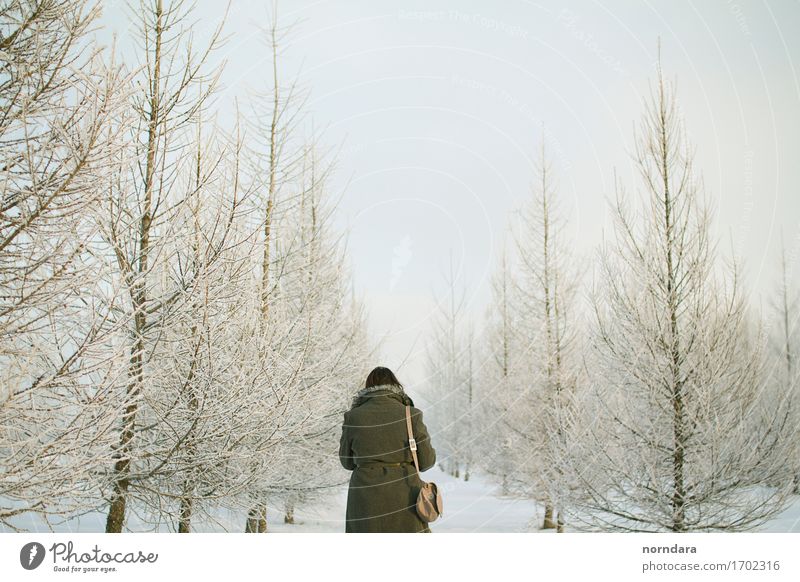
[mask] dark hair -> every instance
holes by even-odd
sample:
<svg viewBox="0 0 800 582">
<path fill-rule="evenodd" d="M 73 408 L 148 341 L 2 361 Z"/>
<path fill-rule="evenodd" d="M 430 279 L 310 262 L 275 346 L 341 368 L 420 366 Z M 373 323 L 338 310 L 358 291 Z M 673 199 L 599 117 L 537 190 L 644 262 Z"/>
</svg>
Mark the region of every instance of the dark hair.
<svg viewBox="0 0 800 582">
<path fill-rule="evenodd" d="M 389 368 L 378 366 L 371 371 L 367 377 L 365 384 L 365 388 L 370 388 L 374 386 L 389 384 L 404 388 L 402 384 L 397 379 L 393 372 Z"/>
</svg>

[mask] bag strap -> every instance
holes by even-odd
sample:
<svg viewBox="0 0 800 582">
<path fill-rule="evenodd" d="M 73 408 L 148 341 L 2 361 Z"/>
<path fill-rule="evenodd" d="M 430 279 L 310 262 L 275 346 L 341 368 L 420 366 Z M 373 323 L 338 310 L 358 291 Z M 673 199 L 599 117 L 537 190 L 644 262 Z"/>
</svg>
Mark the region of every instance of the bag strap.
<svg viewBox="0 0 800 582">
<path fill-rule="evenodd" d="M 412 423 L 411 419 L 410 406 L 406 404 L 405 408 L 406 416 L 407 431 L 409 439 L 409 444 L 411 451 L 413 459 L 414 464 L 418 475 L 419 473 L 419 465 L 416 451 L 417 449 L 416 442 L 413 435 Z"/>
</svg>

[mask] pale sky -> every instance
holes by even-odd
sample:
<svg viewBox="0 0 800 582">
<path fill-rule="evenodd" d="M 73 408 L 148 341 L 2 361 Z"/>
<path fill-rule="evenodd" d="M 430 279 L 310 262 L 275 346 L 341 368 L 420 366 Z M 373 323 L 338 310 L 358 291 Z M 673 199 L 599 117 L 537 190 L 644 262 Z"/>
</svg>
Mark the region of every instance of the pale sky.
<svg viewBox="0 0 800 582">
<path fill-rule="evenodd" d="M 697 1 L 532 2 L 523 0 L 485 1 L 328 1 L 285 0 L 279 3 L 281 22 L 299 21 L 285 49 L 284 78 L 297 77 L 310 92 L 308 110 L 328 147 L 342 146 L 332 189 L 344 192 L 337 219 L 340 227 L 349 230 L 350 261 L 358 294 L 367 300 L 372 333 L 389 336 L 381 364 L 393 367 L 413 395 L 424 380 L 424 339 L 435 308 L 434 293 L 444 293 L 443 278 L 451 251 L 472 312 L 479 321 L 489 302 L 489 282 L 511 215 L 525 200 L 534 177 L 533 160 L 545 131 L 572 239 L 578 251 L 591 257 L 604 228 L 609 231 L 607 198 L 612 192 L 613 169 L 631 194 L 640 186 L 630 160 L 634 129 L 655 70 L 657 41 L 660 36 L 665 75 L 677 80 L 680 105 L 696 153 L 695 164 L 715 209 L 714 234 L 724 255 L 736 254 L 743 264 L 749 289 L 757 294 L 775 288 L 781 231 L 797 280 L 800 276 L 800 79 L 800 4 L 795 0 L 765 2 Z M 245 100 L 249 91 L 268 88 L 272 65 L 258 25 L 266 25 L 269 2 L 233 0 L 226 29 L 232 36 L 217 58 L 227 58 L 220 107 L 229 113 L 234 95 Z M 106 1 L 103 22 L 119 34 L 119 47 L 125 51 L 127 19 L 122 3 Z M 200 1 L 196 14 L 201 32 L 214 25 L 223 11 L 224 2 Z M 397 368 L 410 350 L 407 364 Z"/>
</svg>

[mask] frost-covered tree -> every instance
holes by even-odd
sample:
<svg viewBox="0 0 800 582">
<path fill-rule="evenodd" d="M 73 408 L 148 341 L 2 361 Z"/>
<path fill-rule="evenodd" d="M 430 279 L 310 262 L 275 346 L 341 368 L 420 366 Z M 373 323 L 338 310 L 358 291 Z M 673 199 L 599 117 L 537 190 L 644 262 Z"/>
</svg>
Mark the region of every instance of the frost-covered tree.
<svg viewBox="0 0 800 582">
<path fill-rule="evenodd" d="M 511 481 L 516 494 L 540 500 L 545 507 L 543 527 L 563 529 L 564 476 L 561 465 L 568 433 L 568 421 L 576 387 L 578 364 L 575 349 L 578 320 L 574 303 L 578 281 L 575 258 L 571 256 L 563 236 L 564 220 L 560 212 L 551 170 L 543 144 L 537 166 L 537 174 L 531 199 L 526 203 L 512 227 L 515 270 L 512 274 L 506 273 L 505 260 L 495 292 L 501 317 L 496 318 L 493 326 L 501 341 L 493 346 L 495 351 L 494 364 L 489 364 L 498 382 L 498 388 L 492 396 L 498 407 L 499 420 L 494 424 L 495 440 L 503 442 L 508 474 L 504 475 L 507 490 Z"/>
<path fill-rule="evenodd" d="M 781 254 L 780 286 L 774 305 L 775 330 L 771 337 L 773 341 L 770 362 L 770 369 L 774 392 L 773 396 L 778 402 L 787 401 L 790 411 L 788 421 L 795 429 L 793 440 L 797 443 L 800 436 L 797 431 L 800 430 L 800 367 L 797 362 L 800 355 L 799 337 L 800 331 L 800 295 L 791 283 L 791 276 L 787 266 L 785 249 L 782 245 Z M 793 454 L 789 455 L 787 462 L 794 467 L 793 484 L 793 493 L 800 494 L 800 446 L 796 446 Z"/>
<path fill-rule="evenodd" d="M 290 479 L 277 482 L 286 484 L 274 496 L 284 499 L 285 522 L 292 523 L 296 505 L 321 497 L 344 482 L 337 453 L 341 414 L 349 407 L 353 390 L 366 372 L 368 349 L 363 309 L 355 300 L 350 291 L 349 274 L 345 266 L 344 239 L 333 222 L 336 203 L 329 189 L 329 177 L 333 169 L 333 163 L 321 163 L 312 145 L 308 150 L 300 174 L 303 179 L 288 222 L 278 233 L 282 248 L 298 249 L 289 257 L 289 265 L 283 271 L 280 290 L 272 301 L 282 308 L 288 308 L 296 321 L 295 332 L 303 348 L 295 365 L 298 372 L 291 383 L 294 405 L 300 412 L 297 418 L 301 426 L 286 441 L 280 468 Z"/>
<path fill-rule="evenodd" d="M 261 333 L 267 340 L 268 349 L 260 357 L 282 362 L 274 371 L 278 374 L 270 379 L 277 398 L 301 407 L 294 393 L 300 377 L 297 364 L 303 360 L 307 347 L 302 338 L 310 336 L 293 306 L 294 301 L 303 294 L 302 287 L 287 287 L 287 278 L 306 251 L 294 236 L 292 225 L 293 213 L 305 185 L 301 173 L 306 150 L 301 133 L 304 114 L 303 104 L 308 95 L 299 90 L 296 80 L 286 85 L 281 76 L 281 56 L 284 40 L 292 28 L 279 26 L 277 4 L 273 2 L 265 39 L 271 56 L 271 65 L 266 83 L 270 89 L 258 96 L 251 120 L 256 137 L 251 145 L 253 152 L 253 173 L 260 193 L 261 231 L 260 284 L 259 288 Z M 275 458 L 258 468 L 253 464 L 258 483 L 249 494 L 250 502 L 245 528 L 245 533 L 263 533 L 267 531 L 267 508 L 269 496 L 281 490 L 278 482 L 291 478 L 281 467 L 281 460 Z M 299 430 L 303 419 L 289 415 L 288 412 L 274 421 L 289 431 Z M 267 466 L 274 468 L 273 474 L 266 470 Z"/>
<path fill-rule="evenodd" d="M 215 120 L 211 103 L 221 69 L 206 65 L 220 42 L 220 28 L 210 29 L 207 43 L 197 51 L 199 30 L 190 23 L 191 7 L 183 2 L 144 1 L 130 8 L 138 32 L 137 65 L 127 78 L 101 62 L 101 54 L 84 38 L 99 14 L 89 2 L 9 2 L 0 7 L 0 96 L 4 109 L 0 138 L 4 159 L 0 245 L 0 371 L 8 389 L 0 397 L 0 523 L 13 528 L 23 513 L 66 516 L 92 510 L 107 510 L 106 532 L 122 532 L 132 512 L 144 527 L 188 532 L 214 523 L 221 508 L 247 516 L 247 531 L 266 531 L 266 501 L 283 502 L 291 521 L 295 504 L 313 500 L 344 483 L 337 452 L 341 414 L 364 375 L 371 349 L 362 302 L 356 298 L 345 262 L 346 241 L 334 224 L 335 201 L 327 178 L 333 166 L 319 163 L 315 136 L 308 142 L 301 131 L 303 93 L 279 80 L 280 43 L 286 33 L 273 22 L 267 33 L 273 60 L 268 94 L 257 99 L 249 123 L 226 136 Z"/>
<path fill-rule="evenodd" d="M 228 498 L 242 492 L 248 483 L 241 470 L 246 461 L 273 444 L 265 437 L 257 437 L 243 445 L 243 435 L 261 435 L 260 413 L 272 405 L 267 395 L 269 371 L 243 364 L 259 353 L 263 340 L 247 323 L 252 315 L 253 299 L 242 292 L 253 288 L 253 256 L 257 250 L 256 236 L 251 224 L 255 209 L 252 190 L 243 185 L 239 160 L 241 139 L 230 144 L 203 133 L 199 119 L 192 165 L 187 166 L 180 188 L 188 190 L 188 201 L 171 220 L 171 235 L 153 266 L 159 294 L 175 288 L 183 289 L 181 299 L 174 303 L 149 361 L 148 384 L 141 397 L 137 438 L 147 453 L 139 458 L 133 496 L 139 503 L 139 515 L 157 527 L 165 521 L 179 532 L 191 532 L 192 524 L 208 519 L 211 510 L 224 505 Z"/>
<path fill-rule="evenodd" d="M 475 468 L 501 482 L 503 494 L 512 494 L 512 484 L 516 481 L 514 454 L 517 435 L 507 426 L 507 404 L 511 402 L 514 391 L 517 358 L 522 352 L 518 347 L 518 337 L 514 319 L 515 296 L 508 256 L 507 245 L 503 245 L 498 267 L 491 277 L 491 302 L 485 313 L 485 322 L 481 336 L 483 340 L 477 350 L 476 358 L 480 363 L 476 371 L 476 382 L 477 386 L 472 414 L 473 435 L 474 439 L 473 454 Z"/>
<path fill-rule="evenodd" d="M 432 329 L 428 340 L 426 354 L 427 398 L 432 404 L 430 414 L 430 427 L 441 448 L 441 466 L 453 476 L 458 477 L 465 471 L 472 456 L 472 435 L 468 432 L 470 413 L 470 388 L 473 384 L 470 367 L 473 349 L 469 339 L 464 302 L 464 291 L 456 291 L 456 276 L 451 255 L 446 280 L 448 292 L 438 303 L 439 309 L 432 323 Z"/>
<path fill-rule="evenodd" d="M 82 0 L 20 0 L 0 2 L 0 267 L 0 520 L 0 524 L 15 529 L 21 522 L 16 517 L 32 513 L 45 517 L 66 516 L 95 507 L 103 484 L 98 472 L 108 460 L 117 408 L 107 394 L 125 362 L 115 339 L 125 320 L 113 311 L 119 299 L 118 287 L 101 285 L 105 265 L 96 259 L 98 239 L 92 220 L 110 161 L 119 151 L 118 129 L 124 123 L 122 89 L 125 81 L 115 67 L 104 63 L 102 53 L 87 37 L 99 14 L 99 6 Z"/>
<path fill-rule="evenodd" d="M 582 412 L 582 439 L 572 450 L 573 474 L 583 489 L 574 518 L 600 528 L 628 531 L 675 531 L 743 530 L 757 526 L 779 511 L 791 485 L 786 456 L 792 445 L 786 406 L 765 398 L 762 341 L 745 304 L 736 265 L 721 279 L 715 271 L 715 249 L 709 232 L 711 211 L 702 199 L 671 84 L 664 79 L 659 67 L 657 80 L 639 127 L 634 159 L 642 181 L 643 215 L 634 215 L 626 208 L 620 187 L 617 191 L 615 240 L 604 247 L 600 262 L 602 288 L 592 293 L 595 321 L 591 367 L 593 398 Z"/>
<path fill-rule="evenodd" d="M 182 228 L 196 188 L 183 178 L 190 174 L 196 158 L 193 136 L 198 115 L 215 86 L 220 69 L 208 70 L 206 59 L 218 44 L 220 29 L 216 29 L 204 51 L 197 52 L 192 43 L 191 28 L 187 27 L 188 9 L 182 2 L 171 2 L 165 7 L 162 0 L 155 0 L 149 4 L 142 3 L 131 11 L 137 22 L 143 62 L 135 79 L 131 105 L 137 116 L 129 128 L 125 128 L 129 148 L 114 165 L 114 176 L 107 182 L 100 224 L 117 272 L 115 280 L 125 289 L 126 301 L 122 311 L 131 321 L 127 340 L 128 360 L 127 378 L 119 388 L 124 413 L 118 431 L 106 529 L 108 533 L 123 531 L 130 487 L 144 487 L 150 473 L 138 474 L 143 468 L 139 463 L 149 458 L 148 444 L 138 439 L 140 408 L 149 391 L 160 384 L 149 380 L 160 378 L 164 371 L 152 364 L 165 337 L 163 333 L 177 316 L 184 301 L 192 301 L 190 291 L 202 271 L 196 269 L 187 275 L 176 252 L 180 248 L 191 248 L 191 237 Z M 212 264 L 221 255 L 221 249 L 204 240 L 204 265 Z"/>
<path fill-rule="evenodd" d="M 579 321 L 576 315 L 575 297 L 578 286 L 577 263 L 564 238 L 565 221 L 560 211 L 550 164 L 542 142 L 533 199 L 519 215 L 520 221 L 513 230 L 519 266 L 516 279 L 519 317 L 517 321 L 525 348 L 521 358 L 526 382 L 520 388 L 524 394 L 513 406 L 525 408 L 529 416 L 526 425 L 517 428 L 529 443 L 521 449 L 527 466 L 535 465 L 535 471 L 526 477 L 535 493 L 545 504 L 544 528 L 563 528 L 563 514 L 560 510 L 565 496 L 560 454 L 565 450 L 568 428 L 567 423 L 576 389 L 578 364 L 575 347 Z M 553 521 L 554 512 L 558 512 L 557 523 Z"/>
</svg>

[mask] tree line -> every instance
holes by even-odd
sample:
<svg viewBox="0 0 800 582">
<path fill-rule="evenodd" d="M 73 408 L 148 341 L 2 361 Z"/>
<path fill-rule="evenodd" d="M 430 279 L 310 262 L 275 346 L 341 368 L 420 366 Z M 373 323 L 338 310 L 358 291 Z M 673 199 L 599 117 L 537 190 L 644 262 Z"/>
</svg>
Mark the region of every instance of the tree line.
<svg viewBox="0 0 800 582">
<path fill-rule="evenodd" d="M 3 158 L 0 218 L 0 524 L 9 529 L 24 529 L 30 515 L 51 524 L 93 511 L 106 514 L 106 532 L 121 532 L 133 514 L 148 527 L 188 532 L 227 509 L 243 516 L 240 531 L 265 532 L 270 503 L 292 521 L 295 507 L 340 486 L 344 478 L 335 455 L 342 413 L 376 346 L 367 339 L 363 303 L 355 296 L 345 259 L 343 234 L 332 225 L 336 200 L 329 181 L 335 162 L 307 128 L 304 104 L 307 93 L 282 79 L 281 48 L 289 28 L 278 27 L 276 10 L 264 35 L 270 65 L 262 80 L 267 89 L 227 125 L 218 121 L 212 107 L 224 65 L 210 66 L 223 43 L 222 23 L 198 46 L 191 8 L 184 2 L 143 1 L 128 8 L 136 34 L 135 62 L 118 62 L 113 50 L 101 48 L 91 35 L 100 17 L 100 5 L 86 0 L 8 0 L 0 5 L 0 147 Z"/>
<path fill-rule="evenodd" d="M 798 291 L 792 285 L 784 251 L 771 309 L 764 315 L 750 304 L 741 283 L 741 264 L 721 265 L 710 230 L 712 209 L 703 192 L 672 83 L 664 77 L 659 56 L 657 74 L 636 130 L 633 160 L 640 181 L 633 196 L 616 177 L 611 210 L 613 229 L 593 257 L 577 257 L 567 236 L 568 218 L 562 209 L 553 168 L 542 139 L 530 195 L 513 220 L 492 279 L 492 299 L 478 337 L 463 307 L 463 291 L 457 291 L 452 267 L 448 277 L 449 293 L 440 299 L 429 344 L 428 387 L 433 435 L 443 444 L 441 468 L 467 480 L 473 466 L 494 478 L 505 494 L 538 500 L 545 510 L 541 528 L 563 531 L 566 523 L 587 531 L 729 531 L 753 529 L 783 510 L 791 494 L 800 494 L 798 338 Z M 586 285 L 586 273 L 595 275 Z"/>
</svg>

